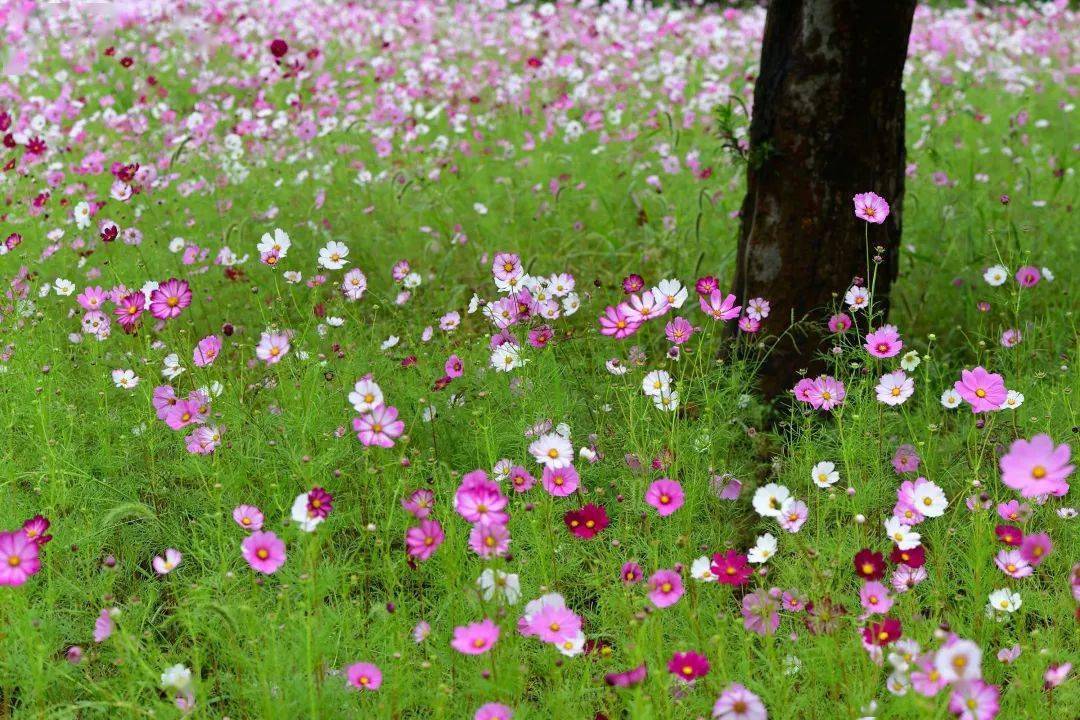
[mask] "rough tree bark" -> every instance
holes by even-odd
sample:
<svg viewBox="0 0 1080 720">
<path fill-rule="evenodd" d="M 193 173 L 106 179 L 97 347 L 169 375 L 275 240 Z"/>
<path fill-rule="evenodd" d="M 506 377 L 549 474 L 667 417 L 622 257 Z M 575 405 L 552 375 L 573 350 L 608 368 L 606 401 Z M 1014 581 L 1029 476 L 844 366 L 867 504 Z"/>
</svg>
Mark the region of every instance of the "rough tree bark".
<svg viewBox="0 0 1080 720">
<path fill-rule="evenodd" d="M 780 341 L 762 368 L 761 389 L 770 398 L 792 387 L 800 369 L 815 370 L 813 360 L 822 336 L 821 320 L 837 292 L 841 297 L 855 276 L 866 276 L 865 224 L 853 216 L 853 195 L 874 190 L 892 205 L 886 224 L 870 226 L 870 246 L 886 247 L 876 280 L 875 307 L 887 311 L 888 290 L 896 274 L 905 170 L 905 100 L 901 81 L 916 0 L 772 0 L 768 9 L 750 129 L 750 163 L 742 212 L 735 287 L 741 301 L 760 296 L 771 300 L 772 311 L 761 330 L 779 336 L 793 321 L 802 322 L 797 333 Z"/>
</svg>

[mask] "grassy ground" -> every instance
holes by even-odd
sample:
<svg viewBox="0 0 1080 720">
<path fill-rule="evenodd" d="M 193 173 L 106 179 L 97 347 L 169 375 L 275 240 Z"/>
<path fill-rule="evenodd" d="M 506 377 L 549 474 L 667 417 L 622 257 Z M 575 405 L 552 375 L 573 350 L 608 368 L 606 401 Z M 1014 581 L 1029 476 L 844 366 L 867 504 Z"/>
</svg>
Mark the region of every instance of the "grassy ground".
<svg viewBox="0 0 1080 720">
<path fill-rule="evenodd" d="M 5 150 L 3 230 L 23 240 L 0 259 L 4 288 L 0 390 L 0 529 L 12 531 L 37 513 L 52 522 L 39 571 L 19 587 L 0 587 L 0 717 L 465 718 L 490 701 L 513 707 L 516 717 L 703 718 L 733 681 L 757 693 L 771 717 L 948 717 L 950 687 L 931 697 L 890 687 L 909 673 L 862 647 L 857 550 L 891 550 L 884 528 L 902 480 L 889 461 L 907 443 L 950 501 L 945 515 L 920 523 L 927 579 L 895 599 L 890 615 L 931 661 L 951 632 L 980 646 L 983 679 L 1000 690 L 1002 717 L 1074 718 L 1080 710 L 1075 678 L 1045 689 L 1047 669 L 1076 659 L 1080 647 L 1070 575 L 1079 545 L 1074 492 L 1032 505 L 1023 533 L 1048 533 L 1055 548 L 1031 576 L 1015 581 L 996 568 L 998 504 L 1021 497 L 1001 482 L 998 461 L 1015 439 L 1041 435 L 1077 447 L 1075 102 L 1064 85 L 1075 51 L 1076 15 L 1060 10 L 919 12 L 909 68 L 909 174 L 901 268 L 891 320 L 919 356 L 913 397 L 894 409 L 876 401 L 874 386 L 901 358 L 871 359 L 853 334 L 826 355 L 848 398 L 829 414 L 783 399 L 770 411 L 753 393 L 755 366 L 775 338 L 727 335 L 697 307 L 693 281 L 706 273 L 730 284 L 743 170 L 721 146 L 714 107 L 748 94 L 761 11 L 715 14 L 575 9 L 541 12 L 371 2 L 350 10 L 286 4 L 279 14 L 236 2 L 156 16 L 148 9 L 81 22 L 71 11 L 41 9 L 27 24 L 28 69 L 0 85 L 18 147 Z M 537 487 L 509 497 L 510 556 L 484 560 L 469 548 L 470 524 L 453 509 L 462 474 L 508 459 L 540 478 L 527 433 L 541 422 L 568 426 L 573 447 L 597 451 L 596 462 L 576 457 L 582 488 L 560 499 Z M 498 300 L 490 266 L 496 252 L 516 252 L 530 275 L 573 274 L 581 310 L 549 322 L 554 338 L 542 349 L 525 342 L 538 318 L 511 327 L 527 363 L 506 374 L 490 368 L 492 321 L 468 310 L 471 297 Z M 678 277 L 691 293 L 680 314 L 702 329 L 670 360 L 661 318 L 621 341 L 600 335 L 597 316 L 623 300 L 622 278 L 636 272 L 649 284 Z M 190 283 L 194 299 L 177 318 L 158 324 L 147 311 L 132 334 L 115 322 L 104 340 L 85 330 L 76 297 L 90 286 L 136 288 L 175 276 Z M 198 455 L 154 413 L 153 389 L 170 383 L 180 395 L 218 383 L 207 424 L 224 428 L 220 448 Z M 827 633 L 809 633 L 807 611 L 781 611 L 778 631 L 763 636 L 746 629 L 740 609 L 748 591 L 775 588 L 848 610 Z M 554 591 L 582 618 L 589 651 L 572 658 L 516 629 L 525 602 Z M 1021 408 L 976 416 L 938 401 L 965 369 L 981 364 L 1025 396 Z M 369 373 L 406 425 L 392 448 L 364 447 L 356 437 L 348 394 Z M 689 571 L 696 557 L 749 548 L 768 531 L 779 550 L 743 588 L 695 581 Z M 255 504 L 287 548 L 283 567 L 261 576 L 244 561 L 234 507 Z M 427 562 L 410 562 L 403 539 L 418 522 L 400 504 L 417 488 L 431 489 L 446 541 Z M 752 509 L 755 488 L 779 482 L 807 505 L 807 522 L 794 534 Z M 633 560 L 645 573 L 681 568 L 686 595 L 662 610 L 619 574 Z M 333 494 L 333 512 L 310 534 L 289 519 L 294 497 L 318 485 Z M 453 630 L 488 616 L 502 629 L 491 652 L 473 657 L 451 649 Z M 611 525 L 590 541 L 571 536 L 562 516 L 588 502 L 604 506 Z M 661 412 L 641 391 L 646 371 L 667 369 L 680 395 L 677 412 Z M 664 518 L 645 502 L 646 487 L 660 476 L 680 481 L 686 504 Z M 517 575 L 521 600 L 482 599 L 475 582 L 488 567 Z M 113 162 L 156 167 L 127 201 L 110 198 Z M 691 650 L 708 657 L 710 672 L 688 686 L 666 669 L 673 653 Z M 275 269 L 259 261 L 258 242 L 277 227 L 289 233 L 293 246 Z M 291 351 L 275 365 L 256 359 L 261 332 L 291 330 Z M 360 661 L 380 666 L 384 683 L 375 692 L 350 689 L 344 669 Z M 1016 613 L 988 615 L 986 598 L 1000 587 L 1023 597 Z M 406 259 L 421 282 L 402 305 L 391 268 Z M 350 268 L 364 271 L 369 286 L 359 302 L 346 301 L 338 286 Z M 639 686 L 612 689 L 603 677 L 645 663 L 649 675 Z M 348 266 L 328 271 L 316 262 L 329 240 L 348 245 Z M 141 231 L 141 245 L 100 239 L 102 220 Z M 224 344 L 212 366 L 193 363 L 195 344 L 213 334 Z M 841 475 L 830 491 L 814 486 L 810 468 L 829 459 Z M 712 478 L 728 473 L 743 482 L 738 500 L 719 500 Z M 1011 275 L 1026 264 L 1054 275 L 1024 289 Z M 191 670 L 190 685 L 163 683 L 162 672 L 179 662 Z M 164 576 L 151 563 L 170 547 L 183 561 Z M 81 201 L 104 202 L 84 229 L 73 214 Z M 112 608 L 112 635 L 95 643 L 94 620 Z M 176 352 L 185 372 L 169 382 L 160 373 L 167 355 Z M 461 358 L 464 374 L 438 389 L 450 355 Z M 992 288 L 982 273 L 999 262 L 1009 270 L 1007 283 Z M 141 379 L 134 389 L 117 388 L 111 373 L 128 368 Z M 276 65 L 267 44 L 286 38 L 289 53 Z M 29 137 L 47 139 L 44 155 L 26 152 Z M 214 262 L 226 245 L 246 263 Z M 1022 653 L 1008 665 L 995 656 L 1016 644 Z M 445 332 L 439 319 L 454 310 L 461 325 Z M 604 368 L 615 357 L 631 369 L 619 377 Z M 1014 348 L 999 340 L 1012 327 L 1023 335 Z M 420 620 L 431 626 L 421 644 L 411 634 Z M 96 150 L 103 167 L 78 172 Z"/>
</svg>

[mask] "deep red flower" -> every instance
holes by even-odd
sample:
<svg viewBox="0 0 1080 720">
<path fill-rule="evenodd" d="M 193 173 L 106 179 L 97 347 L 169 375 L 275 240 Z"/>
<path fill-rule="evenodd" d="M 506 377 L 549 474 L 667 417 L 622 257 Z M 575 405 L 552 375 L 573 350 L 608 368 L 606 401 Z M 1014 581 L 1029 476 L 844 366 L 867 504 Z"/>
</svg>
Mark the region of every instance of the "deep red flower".
<svg viewBox="0 0 1080 720">
<path fill-rule="evenodd" d="M 867 580 L 880 580 L 884 575 L 886 565 L 882 554 L 864 548 L 854 555 L 854 566 L 857 575 Z"/>
<path fill-rule="evenodd" d="M 1000 542 L 1012 546 L 1021 546 L 1023 539 L 1023 533 L 1020 528 L 1009 525 L 999 525 L 995 527 L 995 532 Z"/>
<path fill-rule="evenodd" d="M 880 622 L 873 622 L 863 629 L 863 634 L 865 641 L 869 644 L 884 646 L 893 643 L 901 637 L 902 631 L 902 627 L 900 621 L 894 618 L 886 617 Z"/>
<path fill-rule="evenodd" d="M 276 58 L 282 58 L 288 51 L 288 44 L 283 39 L 277 38 L 270 43 L 269 49 L 272 55 Z"/>
<path fill-rule="evenodd" d="M 925 563 L 925 548 L 921 545 L 908 550 L 901 550 L 895 546 L 890 555 L 890 560 L 895 564 L 902 564 L 912 568 L 917 568 L 922 567 Z"/>
<path fill-rule="evenodd" d="M 606 511 L 603 507 L 590 503 L 577 510 L 567 512 L 564 516 L 564 522 L 572 534 L 583 539 L 590 539 L 610 525 Z"/>
<path fill-rule="evenodd" d="M 753 569 L 749 564 L 746 556 L 734 550 L 723 553 L 714 554 L 710 568 L 712 573 L 717 576 L 719 582 L 723 584 L 736 585 L 746 584 L 753 573 Z"/>
</svg>

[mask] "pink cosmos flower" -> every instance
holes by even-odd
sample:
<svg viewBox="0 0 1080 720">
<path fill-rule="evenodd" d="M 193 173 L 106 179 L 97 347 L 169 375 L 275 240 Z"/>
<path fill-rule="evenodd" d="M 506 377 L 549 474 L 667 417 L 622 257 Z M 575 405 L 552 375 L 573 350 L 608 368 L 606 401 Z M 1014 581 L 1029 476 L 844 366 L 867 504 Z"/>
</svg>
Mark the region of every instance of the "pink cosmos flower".
<svg viewBox="0 0 1080 720">
<path fill-rule="evenodd" d="M 808 518 L 808 507 L 802 500 L 792 500 L 784 503 L 781 509 L 781 513 L 778 519 L 781 528 L 790 533 L 797 533 Z"/>
<path fill-rule="evenodd" d="M 473 720 L 511 720 L 513 716 L 513 710 L 509 707 L 505 705 L 497 703 L 486 703 L 478 709 L 474 715 Z"/>
<path fill-rule="evenodd" d="M 1053 548 L 1049 535 L 1045 533 L 1031 534 L 1024 537 L 1020 547 L 1020 554 L 1030 565 L 1037 566 L 1041 564 L 1051 552 Z"/>
<path fill-rule="evenodd" d="M 173 430 L 180 430 L 190 425 L 203 422 L 206 414 L 201 412 L 201 404 L 188 399 L 183 400 L 179 400 L 167 412 L 164 419 L 165 423 Z"/>
<path fill-rule="evenodd" d="M 495 278 L 502 281 L 507 281 L 517 277 L 522 273 L 522 268 L 520 259 L 518 255 L 511 253 L 500 253 L 495 255 L 492 265 L 492 271 Z"/>
<path fill-rule="evenodd" d="M 346 675 L 348 684 L 353 687 L 360 690 L 373 691 L 378 690 L 382 682 L 382 674 L 380 668 L 373 664 L 369 663 L 356 663 L 346 667 Z"/>
<path fill-rule="evenodd" d="M 412 492 L 408 497 L 402 499 L 402 507 L 409 513 L 418 519 L 425 519 L 430 515 L 434 502 L 434 494 L 430 489 L 422 488 Z"/>
<path fill-rule="evenodd" d="M 417 526 L 409 529 L 406 534 L 406 544 L 409 555 L 423 561 L 428 560 L 443 542 L 446 537 L 438 521 L 425 519 Z"/>
<path fill-rule="evenodd" d="M 620 575 L 622 582 L 627 585 L 635 584 L 641 580 L 643 576 L 643 572 L 641 566 L 635 562 L 626 562 L 622 567 Z"/>
<path fill-rule="evenodd" d="M 645 494 L 645 501 L 656 509 L 659 515 L 663 517 L 671 515 L 684 504 L 684 493 L 680 484 L 676 481 L 665 478 L 661 478 L 650 485 Z"/>
<path fill-rule="evenodd" d="M 896 473 L 901 475 L 903 474 L 917 472 L 920 464 L 920 459 L 914 446 L 907 444 L 903 444 L 898 447 L 891 461 Z"/>
<path fill-rule="evenodd" d="M 963 370 L 961 380 L 955 382 L 954 387 L 957 393 L 972 406 L 973 413 L 989 412 L 999 410 L 1008 395 L 1002 376 L 990 373 L 980 366 L 971 370 Z"/>
<path fill-rule="evenodd" d="M 482 558 L 487 558 L 495 556 L 505 556 L 509 549 L 510 534 L 506 525 L 502 523 L 479 523 L 474 525 L 470 533 L 469 540 L 470 548 Z"/>
<path fill-rule="evenodd" d="M 1044 680 L 1044 689 L 1049 690 L 1058 687 L 1068 678 L 1073 666 L 1069 661 L 1061 664 L 1053 664 L 1049 665 L 1043 676 Z"/>
<path fill-rule="evenodd" d="M 780 620 L 778 612 L 778 604 L 773 596 L 767 591 L 762 588 L 743 596 L 741 612 L 744 619 L 744 628 L 749 631 L 762 636 L 774 634 L 778 629 Z"/>
<path fill-rule="evenodd" d="M 767 720 L 768 715 L 765 707 L 759 697 L 739 683 L 731 683 L 722 692 L 713 707 L 713 718 L 720 720 Z"/>
<path fill-rule="evenodd" d="M 614 337 L 616 339 L 622 339 L 634 334 L 640 328 L 640 322 L 633 321 L 628 313 L 628 307 L 622 302 L 619 306 L 608 306 L 603 315 L 600 316 L 599 321 L 601 328 L 601 334 Z"/>
<path fill-rule="evenodd" d="M 997 686 L 988 684 L 979 678 L 970 681 L 955 684 L 951 693 L 948 706 L 950 711 L 957 716 L 957 720 L 993 720 L 998 714 L 1000 707 L 1000 692 Z"/>
<path fill-rule="evenodd" d="M 677 317 L 667 323 L 665 330 L 665 334 L 668 340 L 677 345 L 681 345 L 687 342 L 693 334 L 694 329 L 691 323 L 683 317 Z"/>
<path fill-rule="evenodd" d="M 1023 266 L 1018 269 L 1014 277 L 1022 287 L 1033 287 L 1038 284 L 1042 277 L 1039 268 L 1032 266 Z"/>
<path fill-rule="evenodd" d="M 1029 576 L 1033 573 L 1033 569 L 1026 559 L 1024 558 L 1019 550 L 1006 550 L 1002 549 L 995 557 L 994 561 L 996 566 L 1005 574 L 1015 579 L 1020 579 Z"/>
<path fill-rule="evenodd" d="M 189 306 L 192 300 L 192 293 L 189 285 L 186 281 L 171 278 L 161 284 L 151 292 L 149 309 L 153 317 L 164 320 L 172 319 L 180 315 L 183 309 Z"/>
<path fill-rule="evenodd" d="M 265 362 L 269 365 L 275 364 L 285 357 L 290 350 L 290 344 L 289 333 L 279 333 L 263 332 L 255 349 L 257 357 Z"/>
<path fill-rule="evenodd" d="M 1042 495 L 1064 496 L 1069 490 L 1068 477 L 1075 469 L 1069 462 L 1071 451 L 1067 443 L 1056 446 L 1048 434 L 1039 434 L 1029 440 L 1019 439 L 1012 443 L 1008 452 L 999 461 L 1002 481 L 1006 486 L 1019 491 L 1023 497 L 1036 497 Z"/>
<path fill-rule="evenodd" d="M 404 422 L 398 419 L 398 412 L 396 407 L 379 405 L 364 415 L 353 419 L 353 427 L 357 434 L 358 439 L 366 446 L 375 446 L 387 448 L 395 446 L 394 439 L 402 435 L 404 431 Z"/>
<path fill-rule="evenodd" d="M 605 675 L 605 683 L 610 686 L 615 687 L 633 687 L 642 683 L 647 678 L 647 667 L 643 662 L 641 665 L 622 672 L 612 673 Z"/>
<path fill-rule="evenodd" d="M 286 545 L 273 532 L 255 531 L 241 542 L 242 555 L 252 568 L 258 572 L 269 575 L 277 571 L 286 562 Z"/>
<path fill-rule="evenodd" d="M 888 590 L 884 585 L 877 581 L 868 581 L 863 586 L 860 592 L 860 600 L 863 607 L 866 611 L 867 616 L 874 614 L 883 614 L 887 613 L 894 603 Z"/>
<path fill-rule="evenodd" d="M 0 585 L 19 586 L 25 583 L 28 578 L 40 571 L 39 545 L 28 537 L 24 531 L 18 530 L 11 532 L 0 532 Z"/>
<path fill-rule="evenodd" d="M 215 335 L 211 335 L 204 338 L 199 342 L 194 351 L 193 360 L 194 364 L 199 367 L 205 367 L 210 365 L 215 361 L 219 354 L 222 346 L 221 340 Z"/>
<path fill-rule="evenodd" d="M 831 333 L 843 333 L 852 327 L 852 319 L 845 313 L 840 313 L 831 316 L 828 322 L 828 327 Z"/>
<path fill-rule="evenodd" d="M 47 533 L 51 524 L 49 520 L 42 515 L 38 514 L 23 523 L 22 530 L 29 540 L 42 548 L 52 540 L 52 536 Z"/>
<path fill-rule="evenodd" d="M 648 583 L 650 590 L 648 597 L 657 608 L 665 608 L 675 604 L 682 596 L 684 592 L 682 581 L 679 573 L 668 569 L 660 569 L 649 578 Z"/>
<path fill-rule="evenodd" d="M 76 298 L 80 306 L 89 311 L 96 311 L 101 309 L 104 304 L 108 299 L 108 295 L 101 286 L 97 286 L 85 288 Z"/>
<path fill-rule="evenodd" d="M 913 689 L 918 693 L 926 697 L 934 697 L 948 685 L 948 681 L 935 668 L 932 656 L 926 655 L 916 661 L 917 668 L 911 672 L 910 677 Z"/>
<path fill-rule="evenodd" d="M 483 621 L 463 626 L 458 626 L 454 630 L 451 646 L 457 651 L 467 655 L 478 655 L 483 654 L 490 650 L 497 641 L 500 634 L 500 629 L 492 620 L 485 618 Z"/>
<path fill-rule="evenodd" d="M 544 606 L 529 618 L 528 634 L 538 637 L 541 641 L 558 645 L 574 638 L 580 633 L 582 625 L 581 618 L 565 606 L 550 604 Z"/>
<path fill-rule="evenodd" d="M 647 321 L 661 316 L 667 313 L 670 307 L 665 296 L 657 292 L 647 291 L 640 295 L 631 294 L 626 302 L 619 307 L 625 307 L 624 314 L 632 321 L 641 324 Z"/>
<path fill-rule="evenodd" d="M 529 474 L 525 468 L 520 466 L 513 466 L 510 471 L 509 476 L 510 483 L 516 492 L 520 493 L 528 491 L 536 482 L 535 478 Z"/>
<path fill-rule="evenodd" d="M 103 642 L 110 637 L 114 629 L 114 624 L 111 613 L 109 609 L 102 609 L 94 624 L 93 639 L 95 643 L 99 643 Z"/>
<path fill-rule="evenodd" d="M 742 309 L 741 305 L 736 305 L 736 298 L 734 294 L 724 295 L 721 291 L 714 289 L 706 296 L 699 296 L 699 303 L 701 310 L 715 320 L 724 321 L 729 321 L 738 317 Z"/>
<path fill-rule="evenodd" d="M 898 354 L 904 346 L 897 329 L 894 325 L 888 324 L 865 335 L 864 347 L 873 357 L 884 358 L 892 357 Z"/>
<path fill-rule="evenodd" d="M 461 377 L 463 373 L 463 364 L 461 359 L 455 354 L 452 354 L 447 360 L 444 367 L 444 370 L 447 376 L 452 379 Z"/>
<path fill-rule="evenodd" d="M 580 477 L 573 465 L 569 465 L 557 469 L 550 466 L 545 466 L 542 471 L 541 484 L 548 493 L 555 497 L 565 497 L 576 491 L 580 484 Z"/>
<path fill-rule="evenodd" d="M 802 388 L 808 403 L 815 409 L 828 411 L 841 404 L 846 396 L 845 387 L 841 382 L 827 375 L 821 375 Z"/>
<path fill-rule="evenodd" d="M 869 223 L 882 224 L 888 216 L 890 211 L 889 205 L 884 199 L 873 192 L 862 193 L 856 194 L 853 199 L 856 217 Z"/>
<path fill-rule="evenodd" d="M 262 528 L 264 520 L 264 515 L 257 507 L 249 505 L 240 505 L 234 509 L 232 516 L 235 522 L 242 528 L 249 531 L 256 531 Z"/>
<path fill-rule="evenodd" d="M 471 523 L 478 523 L 483 522 L 495 524 L 506 524 L 510 517 L 504 510 L 508 502 L 507 498 L 498 491 L 485 486 L 468 489 L 458 493 L 456 510 L 466 520 Z"/>
<path fill-rule="evenodd" d="M 182 554 L 177 550 L 173 548 L 168 548 L 163 554 L 163 556 L 155 556 L 152 561 L 153 569 L 160 575 L 164 575 L 168 574 L 176 568 L 182 561 Z"/>
</svg>

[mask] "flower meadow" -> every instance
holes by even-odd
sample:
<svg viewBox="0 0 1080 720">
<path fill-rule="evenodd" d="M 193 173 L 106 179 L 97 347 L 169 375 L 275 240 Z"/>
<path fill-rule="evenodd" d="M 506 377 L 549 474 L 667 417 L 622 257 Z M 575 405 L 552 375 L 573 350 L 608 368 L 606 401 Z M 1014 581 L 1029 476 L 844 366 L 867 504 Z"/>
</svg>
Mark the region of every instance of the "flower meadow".
<svg viewBox="0 0 1080 720">
<path fill-rule="evenodd" d="M 885 219 L 900 206 L 867 186 L 850 189 L 851 224 L 866 236 L 866 273 L 837 279 L 818 359 L 777 399 L 761 397 L 755 380 L 772 347 L 804 338 L 798 323 L 778 338 L 760 331 L 773 303 L 732 289 L 751 96 L 766 11 L 756 7 L 482 1 L 36 3 L 19 0 L 2 8 L 7 53 L 0 88 L 0 412 L 0 718 L 724 718 L 1074 718 L 1080 715 L 1080 520 L 1076 519 L 1077 386 L 1075 113 L 1079 16 L 1066 2 L 917 9 L 906 74 L 908 149 L 899 278 L 888 301 L 874 295 Z"/>
</svg>

